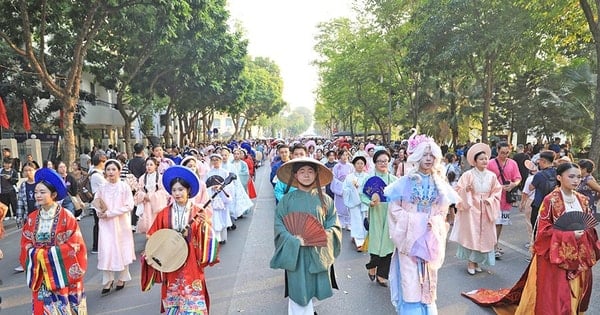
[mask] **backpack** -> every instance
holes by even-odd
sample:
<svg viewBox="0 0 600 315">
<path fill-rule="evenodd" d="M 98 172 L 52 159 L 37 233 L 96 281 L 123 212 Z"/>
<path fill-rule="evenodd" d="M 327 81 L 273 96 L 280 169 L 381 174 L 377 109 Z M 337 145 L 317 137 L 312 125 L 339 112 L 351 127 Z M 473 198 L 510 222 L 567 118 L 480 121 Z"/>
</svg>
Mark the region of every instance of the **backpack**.
<svg viewBox="0 0 600 315">
<path fill-rule="evenodd" d="M 110 159 L 116 159 L 117 157 L 117 152 L 114 150 L 110 150 L 109 154 L 108 154 Z"/>
<path fill-rule="evenodd" d="M 541 174 L 544 178 L 545 179 L 543 187 L 538 188 L 542 194 L 542 198 L 548 195 L 553 190 L 554 190 L 557 185 L 557 181 L 556 177 L 551 176 L 544 170 L 540 172 Z"/>
<path fill-rule="evenodd" d="M 92 201 L 94 197 L 94 194 L 92 193 L 91 184 L 91 176 L 95 173 L 97 173 L 97 171 L 92 171 L 91 173 L 86 175 L 82 175 L 82 178 L 79 185 L 78 186 L 78 195 L 83 202 L 88 203 Z"/>
</svg>

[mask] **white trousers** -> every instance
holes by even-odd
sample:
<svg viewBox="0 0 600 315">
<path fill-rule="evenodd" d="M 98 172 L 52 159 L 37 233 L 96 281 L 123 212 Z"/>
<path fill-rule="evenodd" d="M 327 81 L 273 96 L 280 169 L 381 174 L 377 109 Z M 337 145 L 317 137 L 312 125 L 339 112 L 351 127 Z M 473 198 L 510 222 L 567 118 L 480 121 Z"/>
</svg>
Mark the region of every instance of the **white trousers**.
<svg viewBox="0 0 600 315">
<path fill-rule="evenodd" d="M 312 299 L 306 306 L 302 306 L 294 302 L 292 299 L 288 298 L 289 301 L 288 306 L 288 315 L 314 315 L 314 309 Z"/>
<path fill-rule="evenodd" d="M 127 265 L 124 270 L 117 272 L 119 273 L 118 278 L 116 281 L 122 281 L 124 282 L 131 281 L 131 276 L 129 270 L 129 266 Z M 106 285 L 110 282 L 115 280 L 114 276 L 115 272 L 113 271 L 109 271 L 103 270 L 102 273 L 102 285 Z"/>
</svg>

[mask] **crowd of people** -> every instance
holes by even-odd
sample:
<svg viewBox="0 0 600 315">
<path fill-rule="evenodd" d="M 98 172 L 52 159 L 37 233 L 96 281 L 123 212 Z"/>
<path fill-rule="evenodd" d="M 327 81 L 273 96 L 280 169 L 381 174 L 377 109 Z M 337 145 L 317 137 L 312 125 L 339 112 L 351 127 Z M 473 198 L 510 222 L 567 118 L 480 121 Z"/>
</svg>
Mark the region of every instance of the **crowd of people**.
<svg viewBox="0 0 600 315">
<path fill-rule="evenodd" d="M 574 230 L 564 230 L 554 223 L 565 213 L 575 211 L 585 214 L 595 214 L 600 187 L 592 175 L 595 165 L 591 160 L 581 159 L 575 164 L 566 144 L 557 139 L 547 147 L 518 145 L 515 151 L 507 142 L 497 142 L 493 146 L 477 141 L 454 152 L 448 152 L 447 146 L 440 146 L 428 135 L 414 135 L 397 145 L 385 147 L 377 143 L 353 143 L 343 140 L 319 142 L 303 141 L 273 143 L 271 176 L 277 201 L 276 218 L 276 250 L 270 267 L 285 269 L 286 291 L 290 299 L 289 314 L 313 314 L 312 298 L 322 299 L 331 295 L 329 289 L 338 287 L 333 278 L 326 282 L 327 271 L 333 270 L 333 260 L 315 256 L 300 256 L 313 251 L 335 258 L 339 253 L 339 231 L 348 230 L 356 250 L 368 252 L 370 257 L 365 266 L 370 280 L 390 289 L 392 303 L 399 314 L 437 314 L 436 298 L 438 271 L 445 259 L 446 239 L 457 243 L 456 257 L 466 262 L 466 274 L 470 276 L 480 273 L 502 259 L 504 251 L 499 245 L 502 228 L 511 223 L 510 213 L 514 206 L 527 214 L 530 242 L 524 245 L 530 249 L 529 265 L 514 288 L 501 290 L 478 290 L 466 295 L 478 304 L 500 306 L 519 314 L 579 314 L 587 310 L 591 291 L 591 270 L 600 254 L 600 245 L 594 225 L 580 225 Z M 281 222 L 281 217 L 293 210 L 301 211 L 289 205 L 291 199 L 296 204 L 309 202 L 295 199 L 311 190 L 313 198 L 324 191 L 330 199 L 306 206 L 321 222 L 328 234 L 328 243 L 323 248 L 303 244 L 303 237 L 296 235 Z M 331 265 L 322 267 L 324 274 L 320 281 L 308 281 L 316 275 L 297 268 L 327 261 Z M 302 167 L 310 165 L 311 158 L 318 165 L 308 169 L 317 180 L 307 180 L 312 186 L 299 184 Z M 333 203 L 338 223 L 327 222 L 317 210 L 329 207 Z M 278 170 L 288 165 L 295 171 L 282 177 Z M 556 297 L 551 304 L 544 302 L 548 296 Z M 289 285 L 292 280 L 303 285 Z M 290 238 L 299 241 L 290 243 Z"/>
<path fill-rule="evenodd" d="M 235 141 L 183 148 L 146 147 L 136 143 L 132 158 L 112 147 L 83 152 L 68 173 L 65 161 L 44 161 L 40 169 L 35 161 L 25 160 L 18 173 L 10 156 L 5 156 L 0 174 L 0 207 L 2 215 L 12 215 L 22 229 L 21 254 L 17 271 L 25 271 L 32 294 L 33 314 L 59 313 L 84 314 L 87 307 L 83 279 L 87 266 L 87 252 L 98 255 L 98 268 L 102 273 L 102 296 L 122 290 L 132 278 L 128 266 L 136 260 L 133 233 L 158 238 L 161 230 L 175 230 L 185 241 L 188 254 L 183 265 L 173 270 L 163 271 L 150 256 L 142 255 L 142 290 L 149 290 L 154 283 L 162 283 L 161 311 L 170 314 L 208 314 L 210 302 L 203 269 L 219 262 L 218 249 L 227 243 L 228 233 L 236 229 L 236 221 L 251 213 L 256 192 L 254 182 L 256 167 L 268 164 L 275 198 L 274 227 L 274 251 L 270 267 L 285 270 L 285 296 L 289 297 L 288 314 L 315 314 L 312 300 L 329 298 L 336 287 L 334 264 L 342 249 L 342 233 L 348 233 L 355 250 L 370 254 L 365 266 L 368 279 L 390 289 L 391 301 L 399 314 L 437 314 L 436 297 L 439 270 L 445 260 L 447 239 L 457 243 L 456 258 L 465 261 L 466 276 L 472 276 L 494 266 L 505 252 L 499 245 L 502 228 L 511 223 L 510 213 L 514 206 L 528 215 L 530 259 L 528 268 L 513 289 L 503 291 L 480 289 L 467 296 L 480 305 L 503 305 L 523 314 L 574 314 L 587 310 L 591 288 L 591 268 L 600 256 L 597 233 L 593 227 L 564 231 L 554 225 L 563 214 L 574 211 L 595 215 L 600 186 L 593 177 L 595 166 L 591 160 L 581 159 L 576 163 L 559 140 L 546 148 L 518 145 L 515 151 L 506 141 L 490 145 L 476 141 L 452 152 L 429 136 L 416 134 L 389 147 L 376 142 L 356 143 L 347 140 Z M 85 244 L 77 221 L 88 212 L 94 217 L 92 244 Z M 557 303 L 542 303 L 541 299 L 550 293 Z M 567 248 L 581 248 L 576 254 L 566 255 Z M 499 293 L 496 300 L 489 300 L 490 292 Z M 561 284 L 554 291 L 553 283 Z"/>
<path fill-rule="evenodd" d="M 247 142 L 237 145 L 205 148 L 201 150 L 189 147 L 182 156 L 171 155 L 171 149 L 165 150 L 159 145 L 148 148 L 141 144 L 134 145 L 134 156 L 129 160 L 125 152 L 115 152 L 111 146 L 106 150 L 95 150 L 91 156 L 83 152 L 80 161 L 71 163 L 72 171 L 67 173 L 67 164 L 63 161 L 44 162 L 42 169 L 33 161 L 24 161 L 22 168 L 20 185 L 16 188 L 20 175 L 13 168 L 16 159 L 5 156 L 1 177 L 3 198 L 0 202 L 2 221 L 5 215 L 15 219 L 22 230 L 20 259 L 15 271 L 25 272 L 28 285 L 32 293 L 32 314 L 87 314 L 86 294 L 83 281 L 87 266 L 88 253 L 97 255 L 97 268 L 102 274 L 102 296 L 122 290 L 132 278 L 129 267 L 136 259 L 133 233 L 145 234 L 149 241 L 156 231 L 171 230 L 178 232 L 187 249 L 186 263 L 173 270 L 163 270 L 154 263 L 154 256 L 142 255 L 142 291 L 150 290 L 155 283 L 162 283 L 160 310 L 169 314 L 208 314 L 210 304 L 203 268 L 218 263 L 218 249 L 227 241 L 227 231 L 236 229 L 235 221 L 252 211 L 254 198 L 255 151 Z M 85 244 L 78 221 L 88 213 L 94 217 L 91 244 Z M 228 178 L 235 180 L 226 187 Z"/>
</svg>

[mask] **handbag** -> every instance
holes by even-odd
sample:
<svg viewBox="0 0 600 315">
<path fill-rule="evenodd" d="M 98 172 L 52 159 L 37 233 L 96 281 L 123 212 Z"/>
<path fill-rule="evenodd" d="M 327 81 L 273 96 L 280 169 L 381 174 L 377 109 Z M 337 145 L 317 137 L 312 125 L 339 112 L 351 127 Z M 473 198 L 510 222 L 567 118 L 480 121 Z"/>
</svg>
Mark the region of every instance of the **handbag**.
<svg viewBox="0 0 600 315">
<path fill-rule="evenodd" d="M 519 197 L 518 185 L 510 191 L 506 191 L 506 202 L 509 203 L 514 203 L 518 201 Z M 506 180 L 504 176 L 503 169 L 497 159 L 496 158 L 496 163 L 498 167 L 503 184 L 504 185 L 505 185 L 510 182 Z"/>
<path fill-rule="evenodd" d="M 72 202 L 74 206 L 75 210 L 81 210 L 85 208 L 85 204 L 84 203 L 79 196 L 69 194 Z"/>
</svg>

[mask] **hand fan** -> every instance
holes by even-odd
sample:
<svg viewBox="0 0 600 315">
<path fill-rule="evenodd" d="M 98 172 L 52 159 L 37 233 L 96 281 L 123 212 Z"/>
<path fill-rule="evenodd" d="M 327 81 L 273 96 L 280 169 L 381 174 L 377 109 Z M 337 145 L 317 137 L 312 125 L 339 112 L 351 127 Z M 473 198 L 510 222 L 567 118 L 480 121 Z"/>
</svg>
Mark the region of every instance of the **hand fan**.
<svg viewBox="0 0 600 315">
<path fill-rule="evenodd" d="M 559 230 L 566 231 L 584 230 L 595 227 L 598 223 L 595 217 L 591 214 L 586 213 L 578 211 L 572 211 L 563 214 L 558 218 L 554 224 L 554 227 Z"/>
<path fill-rule="evenodd" d="M 294 235 L 300 236 L 303 238 L 305 246 L 316 246 L 323 247 L 327 246 L 327 236 L 323 225 L 311 214 L 303 212 L 291 212 L 283 217 L 283 222 L 289 232 Z"/>
<path fill-rule="evenodd" d="M 385 196 L 384 195 L 384 188 L 387 186 L 385 182 L 381 178 L 377 176 L 373 176 L 366 181 L 363 188 L 363 193 L 364 193 L 370 198 L 375 194 L 379 195 L 380 202 L 386 202 L 387 200 Z"/>
</svg>

